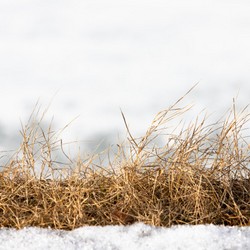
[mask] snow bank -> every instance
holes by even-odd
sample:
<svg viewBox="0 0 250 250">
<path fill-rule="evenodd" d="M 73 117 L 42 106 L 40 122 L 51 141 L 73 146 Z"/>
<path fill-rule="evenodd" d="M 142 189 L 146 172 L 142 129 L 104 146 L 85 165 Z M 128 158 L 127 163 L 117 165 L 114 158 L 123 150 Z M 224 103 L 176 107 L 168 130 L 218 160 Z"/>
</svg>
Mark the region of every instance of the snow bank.
<svg viewBox="0 0 250 250">
<path fill-rule="evenodd" d="M 176 226 L 169 228 L 157 228 L 139 223 L 131 226 L 117 226 L 95 227 L 84 227 L 70 231 L 65 231 L 36 228 L 26 228 L 21 230 L 5 229 L 0 230 L 0 249 L 8 250 L 11 249 L 65 249 L 69 250 L 78 249 L 95 250 L 108 249 L 116 250 L 135 249 L 139 250 L 150 249 L 176 249 L 180 250 L 185 249 L 209 249 L 213 250 L 218 249 L 250 249 L 250 227 L 229 227 L 209 225 L 189 226 Z"/>
</svg>

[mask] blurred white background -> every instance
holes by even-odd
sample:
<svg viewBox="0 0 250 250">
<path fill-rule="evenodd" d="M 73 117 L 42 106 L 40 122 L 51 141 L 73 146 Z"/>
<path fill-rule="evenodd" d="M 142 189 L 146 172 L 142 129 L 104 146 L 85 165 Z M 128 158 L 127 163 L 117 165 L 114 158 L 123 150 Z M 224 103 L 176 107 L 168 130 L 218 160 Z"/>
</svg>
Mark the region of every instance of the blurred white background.
<svg viewBox="0 0 250 250">
<path fill-rule="evenodd" d="M 204 108 L 210 113 L 221 114 L 230 107 L 233 98 L 239 93 L 237 102 L 240 107 L 249 104 L 250 82 L 250 3 L 246 0 L 131 0 L 22 0 L 0 0 L 0 150 L 9 150 L 18 147 L 18 132 L 20 128 L 20 119 L 24 124 L 39 98 L 44 108 L 54 99 L 47 115 L 48 121 L 54 116 L 55 129 L 61 128 L 77 116 L 80 116 L 68 129 L 63 136 L 65 141 L 85 141 L 86 147 L 90 147 L 91 141 L 95 143 L 99 140 L 115 137 L 126 130 L 120 113 L 120 107 L 125 114 L 131 130 L 135 135 L 143 133 L 156 113 L 171 104 L 196 83 L 200 83 L 186 99 L 185 104 L 194 103 L 195 107 L 191 113 L 196 115 Z"/>
</svg>

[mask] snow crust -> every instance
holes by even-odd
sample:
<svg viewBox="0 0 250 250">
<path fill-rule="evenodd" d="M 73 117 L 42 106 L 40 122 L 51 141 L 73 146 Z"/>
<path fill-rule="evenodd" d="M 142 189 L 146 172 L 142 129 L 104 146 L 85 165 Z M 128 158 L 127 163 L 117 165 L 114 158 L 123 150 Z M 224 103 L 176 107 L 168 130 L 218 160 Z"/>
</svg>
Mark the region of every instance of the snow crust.
<svg viewBox="0 0 250 250">
<path fill-rule="evenodd" d="M 154 227 L 140 223 L 129 226 L 107 226 L 103 227 L 89 226 L 83 227 L 70 231 L 35 228 L 25 228 L 21 230 L 9 229 L 0 229 L 0 249 L 7 250 L 13 249 L 28 250 L 35 249 L 39 250 L 46 249 L 60 250 L 64 249 L 71 250 L 81 249 L 88 250 L 131 250 L 135 249 L 139 250 L 152 249 L 162 250 L 167 249 L 177 250 L 192 249 L 204 249 L 208 250 L 223 249 L 227 250 L 250 249 L 250 227 L 230 227 L 209 225 L 187 226 L 176 226 L 169 228 Z"/>
</svg>

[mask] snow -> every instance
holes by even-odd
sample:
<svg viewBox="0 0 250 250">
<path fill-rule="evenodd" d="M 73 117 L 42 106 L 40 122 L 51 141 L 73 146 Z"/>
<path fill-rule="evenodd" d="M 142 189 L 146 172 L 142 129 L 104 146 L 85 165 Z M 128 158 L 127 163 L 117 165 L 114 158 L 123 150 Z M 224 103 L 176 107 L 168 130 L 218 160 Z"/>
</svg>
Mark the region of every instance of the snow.
<svg viewBox="0 0 250 250">
<path fill-rule="evenodd" d="M 209 225 L 185 226 L 175 226 L 168 228 L 154 227 L 140 223 L 129 226 L 107 226 L 103 227 L 95 226 L 88 226 L 69 231 L 35 228 L 25 228 L 21 230 L 5 229 L 0 229 L 0 249 L 6 250 L 15 249 L 25 250 L 34 249 L 47 249 L 60 250 L 64 249 L 71 250 L 81 249 L 88 250 L 134 250 L 156 249 L 159 250 L 169 249 L 173 250 L 198 249 L 214 250 L 218 249 L 223 250 L 250 249 L 250 227 L 232 227 Z"/>
<path fill-rule="evenodd" d="M 211 0 L 207 1 L 193 0 L 135 0 L 131 1 L 115 0 L 75 0 L 71 1 L 41 0 L 0 0 L 0 102 L 1 106 L 0 113 L 1 119 L 0 123 L 1 137 L 0 148 L 14 149 L 20 144 L 16 140 L 20 126 L 20 119 L 25 123 L 39 97 L 45 107 L 57 92 L 47 118 L 54 116 L 56 128 L 62 128 L 75 117 L 80 115 L 65 137 L 67 141 L 82 140 L 86 141 L 96 136 L 103 137 L 110 134 L 116 134 L 126 131 L 120 113 L 120 108 L 124 111 L 132 132 L 143 134 L 156 113 L 171 104 L 197 82 L 201 83 L 187 99 L 187 103 L 196 103 L 195 115 L 206 107 L 209 113 L 226 111 L 239 90 L 239 104 L 246 106 L 249 101 L 250 82 L 249 65 L 250 52 L 249 48 L 250 40 L 250 3 L 245 0 Z"/>
</svg>

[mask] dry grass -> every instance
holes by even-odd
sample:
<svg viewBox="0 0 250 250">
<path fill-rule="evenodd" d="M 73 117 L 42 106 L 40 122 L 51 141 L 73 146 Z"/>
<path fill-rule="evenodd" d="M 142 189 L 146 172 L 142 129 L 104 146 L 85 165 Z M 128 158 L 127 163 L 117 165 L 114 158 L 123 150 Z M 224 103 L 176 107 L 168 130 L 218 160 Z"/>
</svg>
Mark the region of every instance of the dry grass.
<svg viewBox="0 0 250 250">
<path fill-rule="evenodd" d="M 58 138 L 58 134 L 52 131 L 51 126 L 45 131 L 41 127 L 41 120 L 37 121 L 37 115 L 33 113 L 27 126 L 22 127 L 23 142 L 18 152 L 0 173 L 0 226 L 19 228 L 30 226 L 48 227 L 69 230 L 85 225 L 114 225 L 121 224 L 125 225 L 140 221 L 149 224 L 160 226 L 170 226 L 176 224 L 204 224 L 208 223 L 245 226 L 250 224 L 250 194 L 249 145 L 246 138 L 242 134 L 250 116 L 244 111 L 237 113 L 234 105 L 227 118 L 214 124 L 206 125 L 206 119 L 198 119 L 192 124 L 179 130 L 169 132 L 170 128 L 166 127 L 171 120 L 176 119 L 190 108 L 177 108 L 182 98 L 168 109 L 158 113 L 148 130 L 142 138 L 136 139 L 131 135 L 124 115 L 122 113 L 128 134 L 128 144 L 118 145 L 118 152 L 109 162 L 108 166 L 97 165 L 94 158 L 74 161 L 68 158 L 70 164 L 66 166 L 55 161 L 53 153 L 59 148 L 64 153 L 63 146 Z M 165 137 L 165 145 L 160 147 L 152 144 L 157 136 Z M 126 145 L 130 145 L 128 151 Z"/>
</svg>

